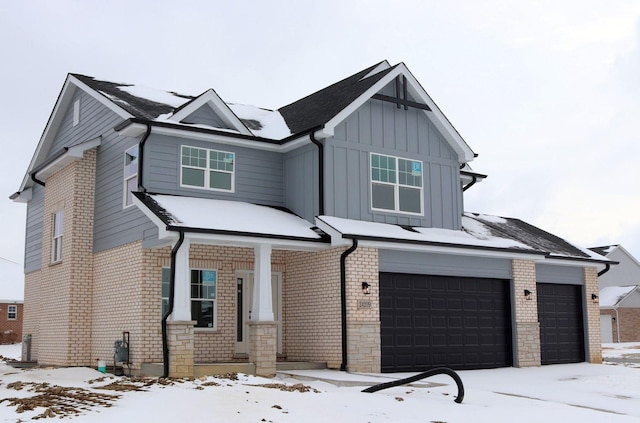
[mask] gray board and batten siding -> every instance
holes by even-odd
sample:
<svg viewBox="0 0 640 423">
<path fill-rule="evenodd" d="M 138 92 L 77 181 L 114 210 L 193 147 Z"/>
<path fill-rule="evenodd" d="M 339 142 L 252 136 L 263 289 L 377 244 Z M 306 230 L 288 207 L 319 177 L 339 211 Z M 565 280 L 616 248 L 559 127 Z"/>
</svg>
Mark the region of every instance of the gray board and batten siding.
<svg viewBox="0 0 640 423">
<path fill-rule="evenodd" d="M 421 109 L 412 108 L 398 108 L 392 103 L 371 99 L 336 127 L 334 136 L 325 141 L 325 157 L 326 207 L 325 214 L 343 218 L 394 224 L 451 229 L 460 229 L 463 209 L 458 157 L 450 146 Z M 373 211 L 371 205 L 370 152 L 423 162 L 423 188 L 424 196 L 422 216 L 399 213 Z"/>
<path fill-rule="evenodd" d="M 506 279 L 512 279 L 512 263 L 510 259 L 452 255 L 435 253 L 427 253 L 393 250 L 379 250 L 379 272 L 448 276 Z"/>
<path fill-rule="evenodd" d="M 319 174 L 318 169 L 319 165 L 318 160 L 319 151 L 316 145 L 310 144 L 286 153 L 284 159 L 284 178 L 285 206 L 294 213 L 310 222 L 314 222 L 315 216 L 319 215 Z"/>
</svg>

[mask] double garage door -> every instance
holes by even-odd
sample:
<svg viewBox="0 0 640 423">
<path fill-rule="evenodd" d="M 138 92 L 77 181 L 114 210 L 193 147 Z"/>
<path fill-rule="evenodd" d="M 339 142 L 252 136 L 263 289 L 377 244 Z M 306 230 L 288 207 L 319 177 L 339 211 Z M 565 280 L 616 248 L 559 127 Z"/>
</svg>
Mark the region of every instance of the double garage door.
<svg viewBox="0 0 640 423">
<path fill-rule="evenodd" d="M 509 282 L 505 280 L 388 273 L 380 273 L 381 363 L 383 372 L 421 371 L 442 366 L 458 369 L 474 369 L 512 366 L 512 353 L 509 296 Z"/>
<path fill-rule="evenodd" d="M 421 371 L 443 366 L 458 370 L 506 367 L 513 365 L 509 281 L 500 279 L 438 276 L 381 272 L 380 277 L 381 362 L 383 372 Z M 537 292 L 542 364 L 554 364 L 580 362 L 584 361 L 584 334 L 583 327 L 581 286 L 545 283 L 538 283 Z"/>
</svg>

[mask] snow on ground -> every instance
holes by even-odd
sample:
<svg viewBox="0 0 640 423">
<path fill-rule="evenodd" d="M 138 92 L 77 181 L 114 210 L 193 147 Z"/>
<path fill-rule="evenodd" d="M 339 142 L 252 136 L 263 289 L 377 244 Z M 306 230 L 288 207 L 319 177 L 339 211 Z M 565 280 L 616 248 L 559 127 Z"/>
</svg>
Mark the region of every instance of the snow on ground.
<svg viewBox="0 0 640 423">
<path fill-rule="evenodd" d="M 434 422 L 547 422 L 568 421 L 595 422 L 636 422 L 640 420 L 640 369 L 614 365 L 599 365 L 584 363 L 526 368 L 509 368 L 459 372 L 465 387 L 463 404 L 455 404 L 456 386 L 448 376 L 441 375 L 407 386 L 393 388 L 369 394 L 360 392 L 367 386 L 391 380 L 409 374 L 353 374 L 330 370 L 290 372 L 271 379 L 242 375 L 187 381 L 183 380 L 162 384 L 155 378 L 143 379 L 115 377 L 86 368 L 48 368 L 19 370 L 0 362 L 0 421 L 28 421 L 43 413 L 51 417 L 60 417 L 53 412 L 71 412 L 69 419 L 75 422 L 147 421 L 170 422 L 189 420 L 228 422 Z M 40 400 L 66 398 L 66 408 L 49 404 L 50 411 L 40 406 L 19 414 L 13 402 L 23 401 L 27 409 L 34 395 L 40 395 Z M 627 350 L 640 352 L 640 344 L 605 344 L 605 354 Z M 19 344 L 12 346 L 0 346 L 0 354 L 6 357 L 18 357 L 20 348 Z"/>
</svg>

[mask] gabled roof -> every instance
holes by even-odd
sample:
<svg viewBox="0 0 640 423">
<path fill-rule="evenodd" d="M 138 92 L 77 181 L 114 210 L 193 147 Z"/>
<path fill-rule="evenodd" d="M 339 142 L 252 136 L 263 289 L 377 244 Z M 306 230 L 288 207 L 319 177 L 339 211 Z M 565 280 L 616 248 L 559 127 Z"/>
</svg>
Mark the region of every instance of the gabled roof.
<svg viewBox="0 0 640 423">
<path fill-rule="evenodd" d="M 611 286 L 603 288 L 599 291 L 599 302 L 600 308 L 616 308 L 620 306 L 623 301 L 631 296 L 635 292 L 639 292 L 639 287 L 636 285 L 631 285 L 627 286 Z"/>
<path fill-rule="evenodd" d="M 383 61 L 320 90 L 292 103 L 278 109 L 286 121 L 292 133 L 299 133 L 324 124 L 348 106 L 393 69 L 387 62 Z M 370 75 L 373 70 L 379 70 L 376 74 Z"/>
</svg>

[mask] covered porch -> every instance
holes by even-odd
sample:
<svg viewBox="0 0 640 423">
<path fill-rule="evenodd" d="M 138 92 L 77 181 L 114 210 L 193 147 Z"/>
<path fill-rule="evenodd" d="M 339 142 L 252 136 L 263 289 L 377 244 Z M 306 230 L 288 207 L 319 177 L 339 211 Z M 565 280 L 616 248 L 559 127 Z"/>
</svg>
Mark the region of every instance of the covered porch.
<svg viewBox="0 0 640 423">
<path fill-rule="evenodd" d="M 281 298 L 284 270 L 284 251 L 319 251 L 329 247 L 326 237 L 308 222 L 288 212 L 273 208 L 246 203 L 188 197 L 136 193 L 134 202 L 158 227 L 159 239 L 171 242 L 171 266 L 167 269 L 168 283 L 165 308 L 163 315 L 163 359 L 161 376 L 186 377 L 233 371 L 239 371 L 264 376 L 273 376 L 278 368 L 324 368 L 326 364 L 288 363 L 282 352 L 282 303 Z M 218 359 L 203 361 L 202 349 L 226 348 L 217 354 Z M 158 375 L 158 364 L 147 363 L 141 369 L 141 373 Z M 217 286 L 225 283 L 224 290 Z"/>
</svg>

